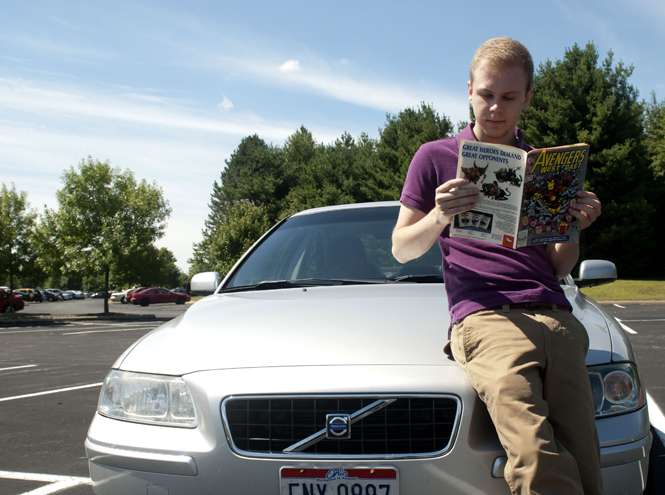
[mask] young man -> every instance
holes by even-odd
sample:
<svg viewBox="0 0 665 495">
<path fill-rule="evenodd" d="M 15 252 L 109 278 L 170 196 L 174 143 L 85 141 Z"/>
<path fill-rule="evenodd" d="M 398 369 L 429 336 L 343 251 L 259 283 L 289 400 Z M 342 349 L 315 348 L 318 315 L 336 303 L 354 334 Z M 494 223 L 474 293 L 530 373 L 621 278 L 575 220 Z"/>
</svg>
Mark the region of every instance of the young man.
<svg viewBox="0 0 665 495">
<path fill-rule="evenodd" d="M 458 188 L 469 181 L 455 178 L 460 139 L 510 145 L 530 150 L 516 124 L 522 110 L 528 107 L 533 91 L 533 62 L 527 49 L 516 41 L 506 38 L 495 38 L 484 43 L 475 54 L 471 66 L 468 92 L 476 120 L 455 137 L 424 144 L 413 158 L 402 193 L 400 214 L 393 235 L 393 254 L 401 263 L 422 256 L 437 239 L 443 254 L 443 270 L 452 321 L 451 340 L 447 347 L 487 407 L 508 457 L 505 476 L 514 494 L 602 494 L 599 447 L 588 375 L 584 360 L 589 343 L 585 329 L 571 313 L 571 307 L 557 281 L 570 273 L 579 256 L 579 246 L 575 244 L 553 244 L 514 250 L 486 242 L 449 237 L 449 226 L 454 216 L 471 210 L 480 197 L 476 188 Z M 601 204 L 595 194 L 581 190 L 571 212 L 583 229 L 591 225 L 600 214 Z"/>
</svg>

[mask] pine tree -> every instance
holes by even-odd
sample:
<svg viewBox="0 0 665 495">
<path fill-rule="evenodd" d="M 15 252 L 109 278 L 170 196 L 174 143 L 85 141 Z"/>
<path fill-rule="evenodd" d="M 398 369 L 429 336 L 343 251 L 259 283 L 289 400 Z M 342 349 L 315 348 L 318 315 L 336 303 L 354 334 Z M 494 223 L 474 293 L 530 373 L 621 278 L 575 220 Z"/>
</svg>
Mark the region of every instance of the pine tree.
<svg viewBox="0 0 665 495">
<path fill-rule="evenodd" d="M 628 81 L 634 69 L 620 62 L 615 64 L 611 51 L 601 64 L 595 44 L 588 43 L 584 49 L 576 45 L 566 51 L 562 60 L 540 64 L 534 80 L 534 93 L 530 107 L 523 112 L 518 126 L 523 130 L 528 143 L 536 147 L 553 146 L 585 142 L 591 146 L 585 188 L 597 194 L 602 203 L 602 214 L 592 227 L 581 233 L 581 259 L 592 258 L 608 259 L 614 262 L 622 276 L 640 275 L 650 265 L 643 255 L 648 248 L 653 231 L 651 220 L 655 207 L 649 202 L 646 189 L 654 175 L 649 170 L 642 123 L 644 107 L 638 99 L 638 92 Z"/>
</svg>

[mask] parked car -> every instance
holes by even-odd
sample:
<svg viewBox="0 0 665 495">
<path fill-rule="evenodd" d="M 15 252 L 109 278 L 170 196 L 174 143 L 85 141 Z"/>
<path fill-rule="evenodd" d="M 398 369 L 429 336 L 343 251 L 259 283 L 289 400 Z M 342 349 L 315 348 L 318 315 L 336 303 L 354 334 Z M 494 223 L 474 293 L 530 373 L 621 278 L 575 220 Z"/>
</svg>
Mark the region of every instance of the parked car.
<svg viewBox="0 0 665 495">
<path fill-rule="evenodd" d="M 66 291 L 70 293 L 73 295 L 73 299 L 79 300 L 84 299 L 84 295 L 82 291 L 78 290 L 68 290 Z"/>
<path fill-rule="evenodd" d="M 118 358 L 104 382 L 97 409 L 85 443 L 94 493 L 134 495 L 152 493 L 200 495 L 210 493 L 411 495 L 510 494 L 503 474 L 507 459 L 485 406 L 455 363 L 443 353 L 449 322 L 446 292 L 441 273 L 441 254 L 437 245 L 420 258 L 401 266 L 391 255 L 391 235 L 399 210 L 399 202 L 321 208 L 298 213 L 280 222 L 256 243 L 222 280 L 217 273 L 197 274 L 192 280 L 192 292 L 213 294 L 192 305 L 187 312 L 140 339 Z M 643 493 L 652 438 L 644 390 L 630 342 L 621 325 L 602 306 L 582 294 L 578 288 L 615 281 L 617 268 L 605 261 L 584 261 L 577 284 L 570 276 L 560 282 L 577 316 L 588 331 L 591 345 L 586 360 L 593 392 L 606 495 Z"/>
<path fill-rule="evenodd" d="M 23 299 L 21 295 L 14 294 L 14 295 L 10 297 L 10 291 L 0 290 L 0 312 L 7 313 L 12 311 L 19 311 L 25 309 L 25 304 Z"/>
<path fill-rule="evenodd" d="M 42 292 L 43 299 L 44 301 L 53 302 L 63 300 L 58 293 L 56 293 L 50 290 L 44 289 L 40 289 L 41 294 Z"/>
<path fill-rule="evenodd" d="M 14 293 L 20 293 L 23 297 L 24 301 L 33 301 L 35 298 L 35 293 L 34 289 L 25 288 L 21 288 L 14 291 Z"/>
<path fill-rule="evenodd" d="M 75 296 L 74 292 L 67 290 L 61 290 L 60 292 L 66 300 L 72 300 L 76 299 L 76 294 Z"/>
<path fill-rule="evenodd" d="M 20 296 L 24 302 L 29 302 L 33 300 L 33 296 L 29 293 L 26 291 L 22 289 L 17 289 L 13 291 L 13 294 L 16 295 Z"/>
<path fill-rule="evenodd" d="M 112 292 L 101 291 L 99 292 L 94 293 L 89 297 L 96 299 L 110 298 L 112 294 Z"/>
<path fill-rule="evenodd" d="M 128 301 L 134 304 L 139 304 L 142 306 L 148 306 L 149 304 L 164 303 L 170 303 L 183 304 L 191 300 L 190 295 L 175 293 L 165 288 L 151 287 L 146 288 L 141 288 L 127 294 Z"/>
<path fill-rule="evenodd" d="M 73 299 L 73 295 L 65 291 L 63 291 L 59 289 L 55 289 L 51 288 L 52 289 L 45 289 L 48 291 L 52 293 L 57 295 L 59 299 L 63 301 L 65 300 L 69 300 Z"/>
<path fill-rule="evenodd" d="M 143 287 L 135 286 L 134 287 L 115 292 L 112 293 L 109 300 L 112 302 L 119 302 L 123 304 L 128 304 L 129 300 L 127 299 L 127 295 L 131 292 L 138 290 L 143 289 Z"/>
</svg>

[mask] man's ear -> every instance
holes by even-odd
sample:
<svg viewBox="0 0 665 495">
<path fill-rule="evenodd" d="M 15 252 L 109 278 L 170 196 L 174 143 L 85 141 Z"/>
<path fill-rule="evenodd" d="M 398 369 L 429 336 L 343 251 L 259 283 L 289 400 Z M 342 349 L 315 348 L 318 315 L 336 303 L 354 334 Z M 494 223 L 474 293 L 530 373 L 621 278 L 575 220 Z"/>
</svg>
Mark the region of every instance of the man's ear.
<svg viewBox="0 0 665 495">
<path fill-rule="evenodd" d="M 472 87 L 472 83 L 470 80 L 467 83 L 469 100 L 471 103 L 472 99 L 473 90 Z"/>
<path fill-rule="evenodd" d="M 523 109 L 525 109 L 530 105 L 530 101 L 532 97 L 533 93 L 533 88 L 530 88 L 529 91 L 527 91 L 525 98 L 525 103 L 524 101 Z"/>
</svg>

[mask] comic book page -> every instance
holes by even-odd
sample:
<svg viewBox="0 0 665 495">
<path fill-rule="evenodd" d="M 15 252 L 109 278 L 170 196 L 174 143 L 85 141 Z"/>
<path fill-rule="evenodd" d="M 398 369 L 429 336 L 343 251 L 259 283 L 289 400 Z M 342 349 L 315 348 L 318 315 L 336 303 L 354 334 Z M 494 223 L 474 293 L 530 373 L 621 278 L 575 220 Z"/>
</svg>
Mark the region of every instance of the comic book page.
<svg viewBox="0 0 665 495">
<path fill-rule="evenodd" d="M 461 140 L 458 164 L 457 177 L 470 179 L 467 187 L 474 187 L 478 189 L 480 198 L 475 208 L 471 211 L 456 215 L 451 226 L 450 235 L 454 237 L 472 238 L 514 248 L 519 223 L 522 200 L 523 179 L 525 175 L 527 151 L 510 146 L 489 144 L 473 141 Z"/>
<path fill-rule="evenodd" d="M 541 244 L 579 242 L 579 222 L 568 210 L 569 203 L 576 198 L 577 191 L 583 189 L 589 150 L 587 143 L 561 147 L 532 150 L 527 157 L 527 164 L 521 208 L 517 247 Z"/>
</svg>

